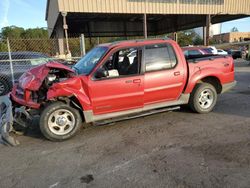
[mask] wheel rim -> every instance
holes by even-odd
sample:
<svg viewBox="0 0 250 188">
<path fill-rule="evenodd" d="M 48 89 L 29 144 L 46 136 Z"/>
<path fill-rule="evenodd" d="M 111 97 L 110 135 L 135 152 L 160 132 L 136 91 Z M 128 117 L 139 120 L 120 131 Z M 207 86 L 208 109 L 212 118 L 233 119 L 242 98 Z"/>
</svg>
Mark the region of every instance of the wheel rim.
<svg viewBox="0 0 250 188">
<path fill-rule="evenodd" d="M 73 113 L 68 110 L 64 109 L 54 111 L 49 117 L 48 120 L 48 126 L 50 131 L 55 134 L 60 136 L 65 135 L 69 133 L 74 129 L 76 120 L 73 114 Z"/>
<path fill-rule="evenodd" d="M 213 105 L 214 97 L 213 93 L 210 89 L 206 89 L 204 90 L 200 93 L 199 100 L 199 104 L 201 108 L 206 109 L 210 107 L 211 107 L 212 103 Z"/>
<path fill-rule="evenodd" d="M 3 94 L 4 93 L 6 89 L 4 84 L 1 80 L 0 83 L 0 94 Z"/>
</svg>

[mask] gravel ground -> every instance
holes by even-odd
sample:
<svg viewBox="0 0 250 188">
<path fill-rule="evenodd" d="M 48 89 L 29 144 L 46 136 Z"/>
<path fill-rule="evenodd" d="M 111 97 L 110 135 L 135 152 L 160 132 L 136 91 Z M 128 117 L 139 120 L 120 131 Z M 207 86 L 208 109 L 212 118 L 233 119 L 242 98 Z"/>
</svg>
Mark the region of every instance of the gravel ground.
<svg viewBox="0 0 250 188">
<path fill-rule="evenodd" d="M 163 113 L 103 126 L 94 126 L 84 129 L 74 138 L 68 141 L 60 143 L 53 143 L 44 139 L 38 131 L 31 131 L 25 136 L 19 136 L 18 140 L 22 143 L 19 147 L 7 147 L 0 145 L 0 187 L 47 187 L 51 188 L 58 187 L 156 187 L 211 187 L 215 188 L 228 187 L 250 187 L 250 181 L 250 87 L 250 67 L 246 62 L 236 61 L 236 78 L 238 85 L 234 90 L 219 97 L 218 104 L 213 112 L 205 115 L 194 114 L 189 110 L 184 108 L 179 111 Z"/>
</svg>

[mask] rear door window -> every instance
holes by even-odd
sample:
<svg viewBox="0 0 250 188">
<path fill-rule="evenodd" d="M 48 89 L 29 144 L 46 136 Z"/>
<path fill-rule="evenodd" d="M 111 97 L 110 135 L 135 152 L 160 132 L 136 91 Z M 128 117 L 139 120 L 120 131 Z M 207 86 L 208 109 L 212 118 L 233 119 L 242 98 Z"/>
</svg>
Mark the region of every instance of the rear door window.
<svg viewBox="0 0 250 188">
<path fill-rule="evenodd" d="M 175 67 L 177 63 L 177 60 L 176 55 L 172 46 L 168 44 L 157 44 L 155 45 L 146 46 L 145 49 L 145 56 L 144 54 L 145 62 L 145 71 L 147 72 L 163 70 L 167 69 L 171 69 Z"/>
</svg>

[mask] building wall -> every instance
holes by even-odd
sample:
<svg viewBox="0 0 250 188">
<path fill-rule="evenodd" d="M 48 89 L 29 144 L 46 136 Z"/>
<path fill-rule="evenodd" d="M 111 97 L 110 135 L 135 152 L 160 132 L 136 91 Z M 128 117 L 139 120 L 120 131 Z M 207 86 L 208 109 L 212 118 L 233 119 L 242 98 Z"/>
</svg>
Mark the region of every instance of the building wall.
<svg viewBox="0 0 250 188">
<path fill-rule="evenodd" d="M 231 32 L 229 33 L 225 33 L 218 35 L 214 35 L 213 38 L 217 43 L 223 42 L 223 43 L 240 42 L 240 41 L 249 40 L 250 38 L 250 32 Z"/>
<path fill-rule="evenodd" d="M 48 0 L 47 4 L 47 8 L 46 17 L 48 27 L 49 35 L 53 30 L 55 25 L 59 14 L 59 7 L 58 2 L 60 2 L 60 0 L 59 1 L 57 0 Z"/>
<path fill-rule="evenodd" d="M 228 42 L 235 42 L 244 41 L 244 39 L 250 39 L 250 32 L 231 32 L 230 35 L 230 41 Z"/>
</svg>

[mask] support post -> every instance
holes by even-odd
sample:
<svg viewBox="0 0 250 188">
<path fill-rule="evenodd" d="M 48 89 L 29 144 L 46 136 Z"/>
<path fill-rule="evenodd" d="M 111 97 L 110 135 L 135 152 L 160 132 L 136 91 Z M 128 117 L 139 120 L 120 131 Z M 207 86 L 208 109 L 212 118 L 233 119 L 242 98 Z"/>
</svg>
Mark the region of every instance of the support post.
<svg viewBox="0 0 250 188">
<path fill-rule="evenodd" d="M 13 86 L 15 82 L 14 77 L 13 64 L 11 52 L 10 43 L 9 42 L 9 38 L 7 38 L 8 53 L 9 57 L 10 68 L 11 72 L 11 75 Z"/>
<path fill-rule="evenodd" d="M 86 52 L 85 43 L 85 38 L 84 34 L 81 34 L 80 39 L 80 44 L 81 52 L 81 56 L 85 56 Z"/>
<path fill-rule="evenodd" d="M 203 30 L 203 45 L 206 46 L 207 45 L 206 36 L 206 27 L 204 25 Z"/>
<path fill-rule="evenodd" d="M 206 18 L 206 46 L 209 46 L 210 32 L 211 19 L 211 15 L 207 15 Z"/>
<path fill-rule="evenodd" d="M 56 31 L 56 37 L 58 41 L 58 51 L 60 56 L 64 55 L 65 54 L 64 51 L 64 37 L 63 28 L 59 26 L 57 26 Z"/>
<path fill-rule="evenodd" d="M 93 44 L 92 39 L 90 28 L 90 24 L 92 23 L 88 22 L 87 25 L 87 29 L 89 40 L 89 41 L 91 48 Z"/>
<path fill-rule="evenodd" d="M 67 54 L 71 53 L 70 52 L 69 48 L 68 35 L 68 26 L 66 20 L 67 12 L 62 12 L 63 20 L 63 27 L 65 34 L 66 44 Z"/>
<path fill-rule="evenodd" d="M 178 33 L 176 32 L 174 32 L 174 39 L 178 44 Z"/>
<path fill-rule="evenodd" d="M 146 40 L 148 36 L 147 29 L 147 15 L 145 12 L 143 20 L 143 29 L 144 33 L 144 37 Z"/>
</svg>

